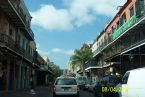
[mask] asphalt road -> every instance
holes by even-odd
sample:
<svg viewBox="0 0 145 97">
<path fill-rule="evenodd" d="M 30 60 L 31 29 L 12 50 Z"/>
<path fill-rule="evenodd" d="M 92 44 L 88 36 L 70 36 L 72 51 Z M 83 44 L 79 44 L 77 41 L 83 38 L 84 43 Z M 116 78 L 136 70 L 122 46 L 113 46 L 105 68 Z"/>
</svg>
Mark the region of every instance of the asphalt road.
<svg viewBox="0 0 145 97">
<path fill-rule="evenodd" d="M 95 96 L 91 93 L 87 91 L 80 91 L 80 97 L 93 97 Z M 45 96 L 48 97 L 52 97 L 52 93 L 51 92 L 49 96 Z M 68 97 L 69 97 L 69 96 L 68 95 Z"/>
<path fill-rule="evenodd" d="M 26 89 L 28 90 L 15 91 L 6 93 L 0 93 L 0 97 L 52 97 L 52 92 L 50 88 L 48 87 L 39 87 L 35 88 L 35 90 L 36 94 L 32 94 L 31 95 L 30 90 Z M 93 94 L 87 91 L 80 91 L 80 97 L 94 97 Z"/>
</svg>

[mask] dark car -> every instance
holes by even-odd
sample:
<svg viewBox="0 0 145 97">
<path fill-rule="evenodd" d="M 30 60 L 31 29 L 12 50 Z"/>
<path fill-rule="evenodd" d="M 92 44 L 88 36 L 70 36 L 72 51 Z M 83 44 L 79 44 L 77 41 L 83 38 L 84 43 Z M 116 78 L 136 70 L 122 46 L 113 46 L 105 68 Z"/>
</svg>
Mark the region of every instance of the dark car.
<svg viewBox="0 0 145 97">
<path fill-rule="evenodd" d="M 103 94 L 103 97 L 115 97 L 115 87 L 118 83 L 119 85 L 120 79 L 121 81 L 121 76 L 117 75 L 107 75 L 103 77 L 102 77 L 99 83 L 99 85 L 98 83 L 95 87 L 95 90 L 94 95 L 97 97 L 101 97 Z"/>
<path fill-rule="evenodd" d="M 86 76 L 80 76 L 76 77 L 78 83 L 80 87 L 80 89 L 85 90 L 86 88 L 86 87 L 88 80 Z"/>
</svg>

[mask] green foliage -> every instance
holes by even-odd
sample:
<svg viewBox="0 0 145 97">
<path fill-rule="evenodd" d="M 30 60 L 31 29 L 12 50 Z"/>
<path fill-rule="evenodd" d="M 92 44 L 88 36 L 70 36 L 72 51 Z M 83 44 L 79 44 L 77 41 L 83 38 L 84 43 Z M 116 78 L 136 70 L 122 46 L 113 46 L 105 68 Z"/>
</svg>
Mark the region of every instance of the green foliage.
<svg viewBox="0 0 145 97">
<path fill-rule="evenodd" d="M 82 71 L 83 70 L 84 73 L 84 68 L 85 62 L 91 59 L 92 59 L 93 55 L 93 54 L 90 48 L 86 47 L 79 50 L 77 48 L 74 52 L 74 56 L 73 54 L 70 59 L 71 63 L 73 66 L 74 67 L 79 67 L 77 66 L 81 67 Z"/>
<path fill-rule="evenodd" d="M 61 71 L 59 66 L 54 64 L 55 63 L 50 63 L 52 64 L 49 64 L 52 69 L 53 75 L 54 79 L 55 78 L 61 75 Z"/>
</svg>

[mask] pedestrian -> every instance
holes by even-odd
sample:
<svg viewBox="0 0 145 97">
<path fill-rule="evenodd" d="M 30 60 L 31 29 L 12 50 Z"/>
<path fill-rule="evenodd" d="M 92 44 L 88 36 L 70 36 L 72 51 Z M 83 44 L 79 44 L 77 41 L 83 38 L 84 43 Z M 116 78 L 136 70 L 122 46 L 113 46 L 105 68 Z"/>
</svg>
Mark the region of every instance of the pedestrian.
<svg viewBox="0 0 145 97">
<path fill-rule="evenodd" d="M 31 91 L 30 89 L 30 94 L 36 94 L 34 90 L 34 82 L 32 77 L 31 75 L 30 82 L 30 87 Z"/>
</svg>

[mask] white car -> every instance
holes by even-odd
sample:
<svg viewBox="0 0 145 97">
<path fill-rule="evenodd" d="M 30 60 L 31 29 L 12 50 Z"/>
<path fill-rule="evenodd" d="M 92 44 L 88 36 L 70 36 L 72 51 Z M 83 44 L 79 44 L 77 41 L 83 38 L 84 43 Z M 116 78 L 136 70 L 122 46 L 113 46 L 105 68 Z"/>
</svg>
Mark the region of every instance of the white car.
<svg viewBox="0 0 145 97">
<path fill-rule="evenodd" d="M 53 86 L 53 97 L 60 96 L 64 96 L 62 95 L 66 96 L 64 95 L 70 96 L 68 95 L 73 96 L 79 97 L 79 93 L 80 89 L 78 84 L 75 78 L 73 77 L 60 77 L 56 78 L 56 79 Z"/>
<path fill-rule="evenodd" d="M 116 91 L 118 92 L 117 96 L 122 97 L 145 97 L 145 68 L 141 68 L 132 70 L 126 72 L 122 79 L 121 83 L 116 86 Z"/>
</svg>

